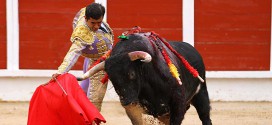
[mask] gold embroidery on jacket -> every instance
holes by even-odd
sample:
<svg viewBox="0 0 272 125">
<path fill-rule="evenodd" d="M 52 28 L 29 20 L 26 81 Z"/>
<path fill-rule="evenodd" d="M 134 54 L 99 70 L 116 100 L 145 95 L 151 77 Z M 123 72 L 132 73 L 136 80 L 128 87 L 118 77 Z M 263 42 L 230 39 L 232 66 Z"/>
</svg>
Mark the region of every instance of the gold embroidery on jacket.
<svg viewBox="0 0 272 125">
<path fill-rule="evenodd" d="M 94 33 L 91 33 L 93 32 L 89 30 L 88 27 L 87 27 L 83 25 L 79 26 L 77 26 L 73 32 L 71 37 L 71 41 L 74 41 L 75 39 L 79 39 L 80 41 L 85 42 L 85 43 L 90 45 L 91 44 L 93 43 L 95 39 L 94 38 Z"/>
</svg>

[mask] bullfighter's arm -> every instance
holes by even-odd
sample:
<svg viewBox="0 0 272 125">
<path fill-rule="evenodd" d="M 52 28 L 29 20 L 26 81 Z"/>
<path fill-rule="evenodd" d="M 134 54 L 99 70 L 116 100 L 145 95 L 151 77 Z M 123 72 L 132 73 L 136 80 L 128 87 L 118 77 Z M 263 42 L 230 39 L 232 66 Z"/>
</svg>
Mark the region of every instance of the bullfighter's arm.
<svg viewBox="0 0 272 125">
<path fill-rule="evenodd" d="M 74 65 L 77 61 L 80 55 L 81 55 L 81 51 L 87 46 L 85 45 L 81 42 L 79 40 L 75 40 L 72 44 L 69 50 L 64 58 L 64 59 L 62 63 L 58 68 L 58 72 L 56 73 L 60 74 L 67 73 Z"/>
</svg>

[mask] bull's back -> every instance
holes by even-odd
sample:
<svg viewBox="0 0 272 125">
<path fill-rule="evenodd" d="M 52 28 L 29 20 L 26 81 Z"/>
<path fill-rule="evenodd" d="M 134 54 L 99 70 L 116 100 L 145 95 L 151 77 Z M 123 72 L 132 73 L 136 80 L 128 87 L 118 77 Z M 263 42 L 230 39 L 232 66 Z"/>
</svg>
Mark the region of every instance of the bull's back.
<svg viewBox="0 0 272 125">
<path fill-rule="evenodd" d="M 199 73 L 203 73 L 204 70 L 205 72 L 205 67 L 203 61 L 203 60 L 200 54 L 193 46 L 186 42 L 170 42 L 170 45 L 182 56 L 195 68 L 199 70 Z"/>
<path fill-rule="evenodd" d="M 187 60 L 192 67 L 196 69 L 201 77 L 205 80 L 205 68 L 203 60 L 200 54 L 193 46 L 188 43 L 184 42 L 170 42 L 170 45 L 182 56 Z M 198 85 L 199 87 L 200 82 L 198 79 L 198 78 L 193 77 L 193 75 L 188 71 L 189 70 L 183 67 L 185 67 L 184 64 L 181 63 L 180 65 L 181 69 L 182 81 L 185 86 L 186 90 L 185 95 L 187 100 L 191 99 L 191 98 L 195 93 L 197 90 Z"/>
</svg>

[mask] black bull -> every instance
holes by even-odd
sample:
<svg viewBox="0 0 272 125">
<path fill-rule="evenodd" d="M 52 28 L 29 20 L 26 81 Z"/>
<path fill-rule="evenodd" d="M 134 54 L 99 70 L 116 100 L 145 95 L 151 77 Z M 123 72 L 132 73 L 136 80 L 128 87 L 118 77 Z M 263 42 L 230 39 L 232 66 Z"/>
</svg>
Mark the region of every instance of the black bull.
<svg viewBox="0 0 272 125">
<path fill-rule="evenodd" d="M 184 66 L 180 60 L 172 53 L 167 49 L 166 49 L 172 61 L 176 66 L 180 75 L 182 84 L 181 86 L 169 71 L 169 68 L 164 60 L 159 47 L 155 47 L 150 43 L 149 39 L 140 33 L 128 35 L 128 39 L 121 39 L 112 50 L 110 57 L 103 62 L 102 66 L 99 70 L 105 70 L 107 73 L 114 87 L 116 92 L 119 96 L 122 105 L 125 109 L 128 116 L 131 120 L 133 124 L 143 124 L 141 114 L 146 113 L 155 117 L 166 124 L 176 125 L 180 125 L 184 117 L 185 113 L 189 108 L 191 103 L 195 107 L 203 125 L 211 125 L 210 112 L 210 103 L 207 89 L 206 82 L 202 83 L 199 79 L 195 78 Z M 169 42 L 173 49 L 174 49 L 181 55 L 198 71 L 200 76 L 206 81 L 205 76 L 205 67 L 201 56 L 194 47 L 187 43 L 183 42 Z M 152 60 L 146 61 L 143 56 L 136 55 L 138 56 L 131 57 L 131 53 L 136 52 L 141 53 L 145 53 L 151 56 Z"/>
</svg>

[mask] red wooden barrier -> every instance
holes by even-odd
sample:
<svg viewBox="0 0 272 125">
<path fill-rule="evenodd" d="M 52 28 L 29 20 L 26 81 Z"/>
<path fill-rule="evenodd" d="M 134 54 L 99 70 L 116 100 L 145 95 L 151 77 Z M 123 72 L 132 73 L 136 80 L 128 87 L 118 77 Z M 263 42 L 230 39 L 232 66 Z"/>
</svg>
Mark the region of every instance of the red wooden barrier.
<svg viewBox="0 0 272 125">
<path fill-rule="evenodd" d="M 0 60 L 0 69 L 6 69 L 7 67 L 6 62 L 7 64 L 7 50 L 6 48 L 7 44 L 6 40 L 7 42 L 6 25 L 6 0 L 0 0 L 0 25 L 1 23 L 0 28 L 0 55 L 1 53 Z"/>
<path fill-rule="evenodd" d="M 269 0 L 255 1 L 257 0 L 245 0 L 241 1 L 233 0 L 221 1 L 208 0 L 204 1 L 195 1 L 195 44 L 196 48 L 200 51 L 204 58 L 205 63 L 208 70 L 214 70 L 218 71 L 225 70 L 269 70 L 270 64 L 270 49 L 271 15 L 271 1 Z"/>
</svg>

